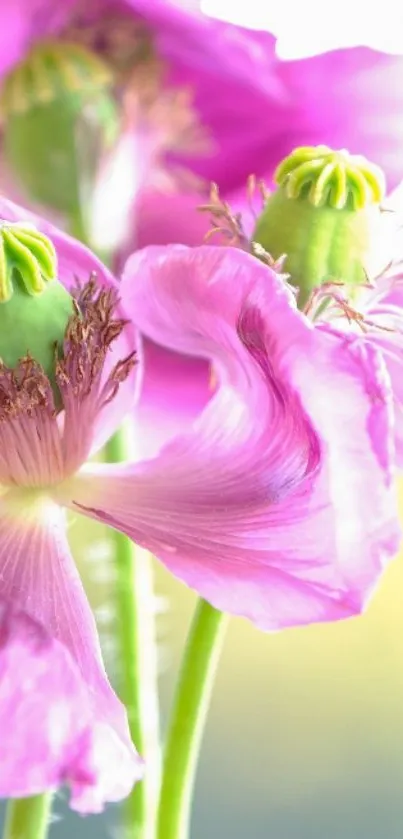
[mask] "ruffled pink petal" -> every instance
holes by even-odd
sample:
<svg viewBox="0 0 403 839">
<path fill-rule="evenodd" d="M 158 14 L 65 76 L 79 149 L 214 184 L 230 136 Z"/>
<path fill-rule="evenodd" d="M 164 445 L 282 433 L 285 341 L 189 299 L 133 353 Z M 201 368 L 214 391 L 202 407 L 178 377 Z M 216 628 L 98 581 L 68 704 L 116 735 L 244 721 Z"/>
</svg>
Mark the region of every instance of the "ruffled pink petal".
<svg viewBox="0 0 403 839">
<path fill-rule="evenodd" d="M 0 598 L 0 721 L 1 737 L 0 796 L 9 798 L 30 796 L 68 784 L 71 791 L 70 805 L 82 813 L 99 812 L 110 795 L 120 798 L 119 784 L 115 785 L 114 773 L 123 774 L 126 755 L 122 752 L 118 764 L 114 743 L 108 748 L 108 739 L 93 720 L 93 707 L 87 686 L 75 663 L 64 646 L 46 633 L 41 625 Z M 127 773 L 133 769 L 127 764 Z"/>
<path fill-rule="evenodd" d="M 97 812 L 108 801 L 118 800 L 126 796 L 141 773 L 141 764 L 131 742 L 125 709 L 114 693 L 105 675 L 95 623 L 67 543 L 65 522 L 62 511 L 49 500 L 38 497 L 31 499 L 18 491 L 12 490 L 2 497 L 0 508 L 0 597 L 42 627 L 44 649 L 32 672 L 40 697 L 35 694 L 27 700 L 27 713 L 38 716 L 39 707 L 44 717 L 43 727 L 34 732 L 36 750 L 31 749 L 31 739 L 14 739 L 15 765 L 27 761 L 26 787 L 15 789 L 12 795 L 29 794 L 62 780 L 71 784 L 74 808 L 88 812 Z M 8 701 L 21 699 L 20 726 L 24 726 L 24 698 L 20 670 L 16 667 Z M 71 717 L 77 714 L 77 706 L 84 717 L 69 731 Z M 48 673 L 44 668 L 42 681 L 40 675 L 40 661 L 46 664 L 48 653 L 51 657 Z M 50 735 L 55 738 L 54 764 L 46 764 L 53 747 Z M 64 745 L 71 750 L 65 754 L 66 764 L 61 763 Z M 52 664 L 56 667 L 52 694 Z M 61 722 L 59 727 L 57 712 L 60 703 Z M 54 728 L 48 734 L 48 728 L 52 720 Z M 17 782 L 10 768 L 12 784 Z M 7 773 L 2 755 L 2 770 Z M 66 665 L 65 680 L 61 677 Z M 9 789 L 0 794 L 12 794 Z"/>
<path fill-rule="evenodd" d="M 187 432 L 170 441 L 155 459 L 131 466 L 89 466 L 59 490 L 64 502 L 129 534 L 137 542 L 153 551 L 173 572 L 221 610 L 246 616 L 265 629 L 347 617 L 361 611 L 387 560 L 396 553 L 400 536 L 392 477 L 393 465 L 392 409 L 389 379 L 380 355 L 374 349 L 314 328 L 296 309 L 294 299 L 281 278 L 247 254 L 233 249 L 207 247 L 193 248 L 152 248 L 133 257 L 127 267 L 124 282 L 130 284 L 133 305 L 145 333 L 175 350 L 213 359 L 220 387 Z"/>
<path fill-rule="evenodd" d="M 103 382 L 107 380 L 116 364 L 126 358 L 136 349 L 138 342 L 136 331 L 128 315 L 123 293 L 116 279 L 92 252 L 79 242 L 28 210 L 0 197 L 0 219 L 13 222 L 30 222 L 51 239 L 56 249 L 59 269 L 59 279 L 67 289 L 76 288 L 77 280 L 84 284 L 94 271 L 101 287 L 119 289 L 120 302 L 117 307 L 116 316 L 127 320 L 127 324 L 121 334 L 113 344 L 107 355 L 103 371 Z M 114 398 L 105 405 L 93 430 L 92 452 L 97 451 L 111 435 L 121 423 L 126 414 L 132 411 L 136 399 L 139 375 L 141 365 L 137 364 L 121 384 Z"/>
<path fill-rule="evenodd" d="M 363 46 L 336 50 L 306 59 L 280 62 L 279 73 L 294 103 L 294 111 L 289 122 L 291 147 L 298 145 L 325 143 L 337 148 L 346 148 L 353 153 L 363 154 L 382 167 L 386 174 L 389 188 L 395 187 L 401 180 L 402 172 L 400 152 L 403 132 L 402 108 L 403 88 L 399 81 L 403 67 L 403 55 L 388 55 Z"/>
<path fill-rule="evenodd" d="M 396 457 L 399 468 L 403 469 L 403 342 L 401 334 L 398 339 L 392 340 L 381 333 L 375 334 L 367 334 L 366 341 L 377 347 L 382 353 L 392 384 L 394 403 L 395 425 L 395 441 Z"/>
<path fill-rule="evenodd" d="M 362 301 L 361 308 L 368 323 L 364 331 L 357 326 L 354 340 L 377 348 L 381 352 L 391 381 L 394 403 L 394 417 L 396 458 L 399 468 L 403 467 L 403 276 L 393 270 L 384 275 L 369 292 L 367 301 Z M 331 323 L 332 330 L 344 333 L 352 330 L 352 324 L 343 319 L 337 319 Z"/>
<path fill-rule="evenodd" d="M 403 91 L 400 81 L 403 65 L 403 57 L 384 54 L 375 50 L 360 47 L 336 50 L 315 57 L 283 62 L 275 57 L 275 42 L 270 34 L 250 32 L 249 36 L 255 43 L 254 61 L 257 82 L 253 86 L 246 79 L 220 78 L 212 64 L 210 73 L 200 73 L 198 69 L 178 60 L 173 66 L 173 82 L 185 81 L 195 91 L 195 106 L 215 145 L 213 155 L 200 155 L 191 162 L 192 171 L 205 180 L 217 182 L 223 193 L 228 194 L 243 184 L 252 173 L 270 183 L 274 170 L 281 159 L 297 146 L 324 143 L 334 148 L 347 148 L 350 152 L 363 154 L 384 169 L 389 188 L 393 188 L 401 179 L 402 172 L 400 156 L 403 128 L 401 116 Z"/>
</svg>

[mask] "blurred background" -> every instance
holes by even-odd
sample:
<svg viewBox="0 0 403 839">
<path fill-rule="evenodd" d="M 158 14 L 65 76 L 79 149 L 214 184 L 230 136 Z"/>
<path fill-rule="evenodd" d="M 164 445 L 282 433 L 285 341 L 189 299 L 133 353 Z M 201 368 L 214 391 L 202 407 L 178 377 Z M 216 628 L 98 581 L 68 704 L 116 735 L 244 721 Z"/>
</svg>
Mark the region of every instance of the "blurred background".
<svg viewBox="0 0 403 839">
<path fill-rule="evenodd" d="M 230 622 L 205 737 L 197 782 L 192 839 L 357 839 L 401 839 L 403 825 L 403 554 L 389 569 L 367 613 L 359 619 L 265 635 L 238 618 Z M 194 595 L 156 564 L 156 586 L 165 608 L 157 618 L 160 649 L 160 684 L 165 722 L 195 599 Z M 106 591 L 114 584 L 105 558 L 107 537 L 103 528 L 78 518 L 71 525 L 72 543 L 90 599 L 99 617 L 105 618 Z M 68 811 L 59 795 L 49 839 L 119 839 L 115 806 L 102 816 L 81 818 Z M 102 619 L 100 627 L 107 664 L 112 677 L 114 656 L 108 626 Z"/>
</svg>

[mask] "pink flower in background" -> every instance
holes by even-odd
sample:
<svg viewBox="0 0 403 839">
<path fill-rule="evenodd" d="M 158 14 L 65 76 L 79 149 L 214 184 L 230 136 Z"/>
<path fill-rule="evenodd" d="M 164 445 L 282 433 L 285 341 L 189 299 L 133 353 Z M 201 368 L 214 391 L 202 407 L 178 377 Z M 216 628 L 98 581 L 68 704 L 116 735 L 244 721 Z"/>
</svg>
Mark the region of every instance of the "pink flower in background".
<svg viewBox="0 0 403 839">
<path fill-rule="evenodd" d="M 122 128 L 129 125 L 141 140 L 142 158 L 135 186 L 149 186 L 149 169 L 145 164 L 152 147 L 158 146 L 159 163 L 168 162 L 164 175 L 171 178 L 173 164 L 202 180 L 207 188 L 212 180 L 218 183 L 224 195 L 243 194 L 247 177 L 252 173 L 269 180 L 277 163 L 297 145 L 326 144 L 366 155 L 385 170 L 390 189 L 400 183 L 402 170 L 401 158 L 403 85 L 401 81 L 403 57 L 386 55 L 368 48 L 340 49 L 307 59 L 283 62 L 276 57 L 274 36 L 214 20 L 192 9 L 180 9 L 176 3 L 156 0 L 93 0 L 84 7 L 76 0 L 70 0 L 59 7 L 49 0 L 37 0 L 31 3 L 20 0 L 15 4 L 2 3 L 3 32 L 7 34 L 1 53 L 0 71 L 4 79 L 32 49 L 49 37 L 61 43 L 76 41 L 101 57 L 112 70 L 116 93 L 122 107 Z M 139 244 L 160 243 L 158 231 L 153 240 L 151 212 L 147 212 L 147 224 L 137 218 Z M 178 221 L 178 236 L 186 237 L 186 217 Z M 197 223 L 189 211 L 187 218 L 191 230 Z M 153 136 L 146 126 L 155 128 Z"/>
<path fill-rule="evenodd" d="M 60 7 L 50 0 L 38 0 L 32 3 L 20 1 L 16 5 L 2 4 L 3 31 L 8 33 L 0 60 L 0 73 L 3 96 L 3 124 L 7 135 L 9 119 L 26 104 L 40 108 L 50 100 L 49 89 L 60 95 L 60 85 L 38 61 L 38 53 L 32 56 L 34 85 L 29 80 L 29 71 L 16 84 L 9 78 L 33 52 L 52 42 L 52 62 L 56 67 L 66 61 L 65 45 L 78 44 L 102 61 L 110 76 L 108 88 L 113 94 L 120 118 L 120 135 L 110 151 L 102 156 L 96 192 L 92 199 L 92 235 L 113 236 L 107 227 L 128 226 L 128 216 L 140 187 L 153 182 L 170 189 L 176 182 L 193 186 L 199 181 L 196 170 L 199 158 L 214 157 L 218 148 L 208 126 L 203 127 L 203 115 L 195 105 L 196 86 L 205 79 L 231 85 L 238 80 L 241 84 L 255 88 L 255 41 L 246 31 L 210 19 L 193 11 L 180 9 L 176 3 L 159 0 L 93 0 L 84 6 L 76 0 L 69 0 Z M 86 165 L 91 128 L 86 123 L 86 131 L 78 132 L 76 155 Z M 84 70 L 93 74 L 93 88 L 100 84 L 100 65 L 87 63 Z M 46 214 L 57 209 L 55 202 L 39 200 Z M 84 92 L 86 77 L 81 73 L 81 84 L 62 93 Z M 123 231 L 114 229 L 114 247 L 124 241 Z M 62 74 L 63 83 L 74 74 L 75 65 Z M 21 174 L 17 172 L 22 187 L 33 200 Z M 272 50 L 264 58 L 264 64 L 271 68 Z M 21 90 L 21 98 L 14 100 L 15 86 Z M 95 136 L 92 156 L 98 153 Z M 87 181 L 88 173 L 83 169 L 82 180 Z M 15 190 L 16 184 L 9 180 L 7 185 Z M 3 180 L 8 176 L 4 166 Z M 83 119 L 86 110 L 83 99 Z M 107 212 L 112 203 L 113 211 Z"/>
<path fill-rule="evenodd" d="M 393 56 L 362 47 L 337 50 L 309 58 L 291 61 L 281 61 L 275 57 L 275 42 L 270 33 L 250 31 L 246 34 L 251 48 L 250 56 L 255 65 L 255 85 L 250 85 L 250 74 L 242 80 L 234 77 L 221 78 L 219 73 L 201 74 L 188 69 L 189 80 L 193 79 L 194 101 L 202 123 L 214 140 L 214 155 L 202 155 L 192 163 L 194 172 L 207 183 L 216 182 L 224 198 L 229 199 L 235 208 L 244 208 L 246 203 L 246 183 L 249 175 L 253 174 L 270 184 L 273 172 L 280 160 L 298 146 L 323 144 L 364 155 L 382 168 L 386 174 L 389 190 L 395 188 L 403 178 L 403 160 L 401 152 L 403 135 L 403 56 Z M 199 219 L 195 209 L 201 202 L 197 195 L 193 194 L 193 213 L 190 196 L 183 196 L 185 210 L 178 209 L 178 198 L 157 190 L 150 193 L 146 189 L 138 209 L 136 233 L 138 246 L 175 243 L 201 244 L 203 234 L 208 228 L 208 221 Z M 166 227 L 160 223 L 163 216 L 170 217 Z M 183 78 L 184 68 L 179 65 L 178 76 Z"/>
</svg>

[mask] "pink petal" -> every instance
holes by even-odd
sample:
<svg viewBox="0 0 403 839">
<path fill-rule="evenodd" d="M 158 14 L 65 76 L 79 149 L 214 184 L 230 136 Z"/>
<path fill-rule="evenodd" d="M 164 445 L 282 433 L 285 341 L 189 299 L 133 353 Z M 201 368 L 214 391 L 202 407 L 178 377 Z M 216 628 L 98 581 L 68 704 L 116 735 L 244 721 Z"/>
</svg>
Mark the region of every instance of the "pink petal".
<svg viewBox="0 0 403 839">
<path fill-rule="evenodd" d="M 52 785 L 63 779 L 71 783 L 74 808 L 88 812 L 101 810 L 104 802 L 118 800 L 127 795 L 140 775 L 140 762 L 131 742 L 125 710 L 110 686 L 103 665 L 95 623 L 67 543 L 63 512 L 50 501 L 37 496 L 31 499 L 12 489 L 1 499 L 0 516 L 0 598 L 42 627 L 44 649 L 37 664 L 33 663 L 33 679 L 38 679 L 39 698 L 35 695 L 27 699 L 27 713 L 38 716 L 40 709 L 44 716 L 43 728 L 36 731 L 37 751 L 31 750 L 30 739 L 14 739 L 15 763 L 27 762 L 27 773 L 22 779 L 23 788 L 15 788 L 13 795 L 28 794 L 48 787 L 52 775 Z M 60 745 L 55 752 L 53 768 L 47 761 L 53 748 L 46 731 L 64 699 L 60 728 L 56 717 L 54 737 L 60 736 Z M 24 693 L 17 668 L 14 672 L 15 684 L 10 681 L 8 700 L 21 701 L 20 724 L 24 725 Z M 80 696 L 84 704 L 82 724 L 69 732 L 69 722 L 72 714 L 81 706 Z M 43 682 L 40 674 L 41 660 L 46 662 L 48 654 L 50 673 L 43 669 Z M 71 752 L 71 767 L 68 761 L 68 752 L 63 755 L 65 745 Z M 17 780 L 10 768 L 11 782 L 16 786 Z M 52 691 L 52 664 L 56 667 Z M 1 794 L 11 794 L 10 789 Z"/>
<path fill-rule="evenodd" d="M 399 468 L 403 469 L 403 341 L 401 335 L 388 337 L 385 333 L 368 333 L 365 340 L 382 352 L 385 364 L 392 383 L 394 402 L 395 426 L 395 441 L 396 457 Z"/>
<path fill-rule="evenodd" d="M 143 190 L 138 197 L 136 206 L 135 235 L 136 248 L 141 248 L 151 244 L 164 244 L 181 243 L 191 245 L 202 245 L 211 226 L 208 214 L 199 211 L 198 207 L 207 202 L 205 198 L 199 194 L 188 193 L 166 192 L 154 190 Z"/>
<path fill-rule="evenodd" d="M 120 798 L 121 792 L 112 775 L 119 769 L 121 773 L 128 756 L 122 751 L 118 763 L 115 746 L 93 722 L 93 707 L 85 681 L 65 647 L 47 634 L 41 625 L 0 598 L 0 722 L 1 736 L 0 797 L 22 797 L 36 794 L 68 783 L 71 789 L 71 806 L 81 812 L 98 812 L 111 795 Z M 127 764 L 127 771 L 132 773 L 132 768 Z"/>
<path fill-rule="evenodd" d="M 67 12 L 73 5 L 76 0 L 66 0 L 62 7 L 48 0 L 22 0 L 13 0 L 12 4 L 3 2 L 1 10 L 2 16 L 2 25 L 0 31 L 0 74 L 2 75 L 9 71 L 24 55 L 38 37 L 44 37 L 58 30 L 65 22 Z"/>
<path fill-rule="evenodd" d="M 376 285 L 373 293 L 374 299 L 366 307 L 362 307 L 365 315 L 375 326 L 366 328 L 365 332 L 360 331 L 357 340 L 377 348 L 382 354 L 391 382 L 394 401 L 395 429 L 395 442 L 396 456 L 399 468 L 403 468 L 403 279 L 400 273 L 392 274 L 389 278 L 386 274 Z"/>
<path fill-rule="evenodd" d="M 346 617 L 361 612 L 385 564 L 397 550 L 400 536 L 392 477 L 393 459 L 391 387 L 381 356 L 372 348 L 314 328 L 296 309 L 294 299 L 283 280 L 249 255 L 233 249 L 206 247 L 191 249 L 177 246 L 151 249 L 131 257 L 123 282 L 130 285 L 133 307 L 146 334 L 173 349 L 212 359 L 219 377 L 219 389 L 187 431 L 169 442 L 155 459 L 132 466 L 91 466 L 59 489 L 62 501 L 129 534 L 135 541 L 155 552 L 171 571 L 222 610 L 246 616 L 265 629 Z"/>
<path fill-rule="evenodd" d="M 133 426 L 137 458 L 143 459 L 156 455 L 163 444 L 177 434 L 186 431 L 213 395 L 214 384 L 210 365 L 203 360 L 170 351 L 144 338 L 143 347 L 143 356 L 144 378 L 139 403 L 133 417 Z"/>
<path fill-rule="evenodd" d="M 356 47 L 331 51 L 311 58 L 280 63 L 279 73 L 294 103 L 294 113 L 289 122 L 290 132 L 290 148 L 297 145 L 325 143 L 337 148 L 346 148 L 353 153 L 363 154 L 383 168 L 386 174 L 389 188 L 395 187 L 402 177 L 401 148 L 403 127 L 402 112 L 403 88 L 400 82 L 403 65 L 403 55 L 389 55 L 364 47 Z"/>
<path fill-rule="evenodd" d="M 265 90 L 274 86 L 269 71 L 274 61 L 274 51 L 275 39 L 268 32 L 255 32 L 214 19 L 200 12 L 197 4 L 188 4 L 187 8 L 169 0 L 126 0 L 134 13 L 145 19 L 153 31 L 158 51 L 170 65 L 191 68 L 203 74 L 210 80 L 222 79 L 223 84 L 229 80 Z M 255 73 L 258 61 L 261 73 Z"/>
<path fill-rule="evenodd" d="M 389 188 L 396 186 L 402 176 L 400 151 L 403 131 L 402 109 L 403 89 L 401 82 L 403 59 L 401 55 L 389 55 L 364 47 L 334 50 L 314 57 L 282 62 L 275 56 L 275 41 L 270 33 L 249 32 L 250 57 L 254 64 L 255 82 L 251 83 L 250 74 L 236 78 L 229 73 L 224 76 L 212 61 L 210 73 L 202 72 L 179 56 L 172 64 L 174 82 L 187 84 L 194 90 L 196 108 L 215 145 L 213 155 L 200 155 L 191 162 L 192 171 L 207 182 L 215 181 L 226 195 L 237 189 L 252 174 L 271 182 L 274 170 L 281 159 L 297 146 L 327 144 L 334 148 L 346 148 L 353 153 L 363 154 L 384 169 Z M 221 59 L 221 66 L 232 67 L 231 44 L 229 39 L 226 53 Z"/>
<path fill-rule="evenodd" d="M 330 319 L 325 310 L 323 314 L 324 322 L 321 327 L 358 345 L 364 343 L 369 347 L 375 348 L 381 353 L 390 379 L 394 405 L 394 436 L 396 460 L 400 469 L 403 465 L 403 278 L 398 260 L 391 268 L 383 273 L 370 288 L 362 292 L 358 305 L 365 319 L 365 330 L 362 325 L 344 317 L 341 311 L 339 317 L 334 316 Z"/>
<path fill-rule="evenodd" d="M 109 271 L 89 249 L 30 211 L 0 197 L 0 219 L 13 222 L 30 222 L 51 239 L 56 249 L 59 269 L 59 279 L 67 289 L 74 288 L 78 281 L 85 283 L 92 272 L 96 272 L 99 284 L 105 287 L 119 288 L 117 281 Z M 121 423 L 124 416 L 133 409 L 136 397 L 140 366 L 136 365 L 125 381 L 121 384 L 115 397 L 103 408 L 100 420 L 94 430 L 94 436 L 92 448 L 93 453 L 101 447 Z M 117 363 L 131 354 L 138 344 L 136 332 L 127 313 L 126 303 L 121 293 L 121 302 L 118 307 L 117 315 L 128 322 L 120 337 L 113 344 L 111 350 L 108 354 L 103 373 L 104 380 L 106 380 Z"/>
</svg>

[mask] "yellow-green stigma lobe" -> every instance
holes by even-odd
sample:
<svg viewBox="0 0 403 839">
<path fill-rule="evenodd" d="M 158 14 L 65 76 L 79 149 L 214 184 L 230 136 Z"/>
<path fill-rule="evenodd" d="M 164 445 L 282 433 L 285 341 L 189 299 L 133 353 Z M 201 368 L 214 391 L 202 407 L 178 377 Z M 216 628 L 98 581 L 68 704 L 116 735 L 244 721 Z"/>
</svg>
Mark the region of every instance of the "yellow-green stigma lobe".
<svg viewBox="0 0 403 839">
<path fill-rule="evenodd" d="M 111 91 L 113 78 L 107 65 L 89 50 L 78 44 L 49 41 L 35 47 L 22 62 L 13 69 L 3 81 L 0 104 L 4 125 L 4 143 L 7 160 L 21 184 L 31 198 L 54 209 L 70 214 L 76 213 L 86 196 L 90 195 L 100 158 L 114 143 L 118 129 L 118 116 Z"/>
<path fill-rule="evenodd" d="M 354 287 L 364 284 L 366 277 L 366 263 L 371 254 L 372 233 L 381 216 L 380 205 L 385 193 L 384 176 L 380 169 L 367 161 L 364 157 L 351 155 L 346 151 L 333 151 L 326 146 L 298 148 L 281 162 L 273 176 L 278 188 L 269 198 L 257 222 L 253 237 L 274 259 L 286 254 L 285 270 L 290 274 L 290 281 L 299 288 L 299 303 L 303 305 L 315 287 L 329 281 L 343 282 Z"/>
<path fill-rule="evenodd" d="M 30 295 L 39 295 L 45 290 L 47 283 L 55 279 L 57 271 L 57 264 L 56 253 L 53 245 L 48 238 L 41 233 L 31 224 L 0 222 L 0 303 L 4 303 L 11 299 L 15 289 L 12 281 L 14 269 L 18 270 L 26 293 Z"/>
<path fill-rule="evenodd" d="M 374 203 L 380 203 L 384 196 L 385 190 L 384 177 L 381 170 L 367 161 L 364 157 L 350 154 L 345 150 L 333 151 L 325 145 L 315 147 L 300 147 L 284 159 L 276 169 L 274 179 L 279 186 L 283 187 L 287 197 L 292 199 L 305 198 L 315 207 L 327 206 L 340 210 L 347 208 L 357 210 Z"/>
<path fill-rule="evenodd" d="M 30 356 L 42 366 L 50 381 L 54 384 L 54 375 L 56 347 L 61 351 L 67 324 L 74 311 L 72 298 L 57 279 L 57 256 L 52 242 L 31 224 L 4 222 L 0 223 L 0 359 L 7 367 L 14 369 L 22 357 Z"/>
</svg>

